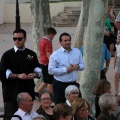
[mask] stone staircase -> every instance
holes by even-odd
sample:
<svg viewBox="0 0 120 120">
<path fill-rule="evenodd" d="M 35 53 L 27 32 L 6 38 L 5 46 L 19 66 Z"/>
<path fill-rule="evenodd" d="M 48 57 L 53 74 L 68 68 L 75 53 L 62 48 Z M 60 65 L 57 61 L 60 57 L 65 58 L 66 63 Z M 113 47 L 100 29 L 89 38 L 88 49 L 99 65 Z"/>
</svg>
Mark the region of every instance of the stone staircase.
<svg viewBox="0 0 120 120">
<path fill-rule="evenodd" d="M 52 20 L 51 21 L 52 25 L 58 27 L 76 27 L 79 19 L 80 13 L 81 11 L 79 7 L 65 7 L 64 11 L 63 12 L 59 12 L 57 16 L 53 16 Z M 113 9 L 116 15 L 117 15 L 120 10 L 120 6 L 115 6 Z"/>
<path fill-rule="evenodd" d="M 51 21 L 52 25 L 58 27 L 76 27 L 79 19 L 80 13 L 80 8 L 76 7 L 65 7 L 64 11 L 59 13 L 58 14 L 57 16 L 53 16 L 52 20 Z"/>
<path fill-rule="evenodd" d="M 114 11 L 116 15 L 118 14 L 120 10 L 120 6 L 116 6 L 113 8 L 113 12 Z"/>
</svg>

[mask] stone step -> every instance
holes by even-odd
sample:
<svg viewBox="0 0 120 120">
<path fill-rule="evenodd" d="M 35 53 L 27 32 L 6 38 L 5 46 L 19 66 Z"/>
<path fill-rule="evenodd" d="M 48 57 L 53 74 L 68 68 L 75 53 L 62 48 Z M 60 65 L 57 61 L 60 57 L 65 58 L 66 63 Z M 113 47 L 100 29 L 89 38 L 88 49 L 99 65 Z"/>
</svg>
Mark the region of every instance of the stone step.
<svg viewBox="0 0 120 120">
<path fill-rule="evenodd" d="M 68 18 L 66 16 L 62 17 L 64 16 L 53 16 L 53 19 L 57 19 L 64 20 L 74 20 L 72 21 L 77 20 L 79 19 L 79 16 L 77 19 L 76 17 Z"/>
<path fill-rule="evenodd" d="M 81 7 L 65 7 L 64 10 L 75 11 L 81 11 Z"/>
<path fill-rule="evenodd" d="M 80 13 L 78 14 L 71 14 L 65 12 L 61 13 L 60 13 L 57 15 L 65 18 L 68 19 L 76 19 L 74 18 L 78 19 L 80 15 Z"/>
<path fill-rule="evenodd" d="M 74 22 L 78 22 L 79 19 L 54 19 L 53 17 L 52 21 L 65 22 L 71 23 Z"/>
<path fill-rule="evenodd" d="M 77 25 L 77 23 L 72 24 L 74 23 L 70 24 L 72 23 L 63 23 L 57 22 L 53 21 L 55 22 L 51 22 L 52 25 L 58 27 L 76 27 Z"/>
<path fill-rule="evenodd" d="M 65 7 L 64 11 L 71 14 L 80 14 L 81 8 L 77 7 Z"/>
<path fill-rule="evenodd" d="M 64 11 L 59 13 L 58 15 L 53 17 L 51 21 L 53 26 L 62 27 L 76 27 L 79 19 L 80 13 L 81 12 L 80 8 L 76 7 L 65 7 Z"/>
<path fill-rule="evenodd" d="M 65 22 L 78 22 L 79 19 L 60 19 L 56 18 L 54 19 L 53 17 L 52 21 Z"/>
<path fill-rule="evenodd" d="M 64 11 L 63 12 L 59 12 L 58 15 L 64 14 L 65 15 L 72 15 L 74 14 L 72 14 L 68 12 L 68 13 Z M 79 12 L 75 14 L 74 15 L 80 15 L 80 12 L 82 11 Z"/>
<path fill-rule="evenodd" d="M 73 14 L 80 14 L 80 11 L 75 11 L 65 10 L 66 13 Z"/>
<path fill-rule="evenodd" d="M 116 16 L 120 10 L 120 6 L 115 6 L 113 9 L 113 11 L 115 12 Z"/>
</svg>

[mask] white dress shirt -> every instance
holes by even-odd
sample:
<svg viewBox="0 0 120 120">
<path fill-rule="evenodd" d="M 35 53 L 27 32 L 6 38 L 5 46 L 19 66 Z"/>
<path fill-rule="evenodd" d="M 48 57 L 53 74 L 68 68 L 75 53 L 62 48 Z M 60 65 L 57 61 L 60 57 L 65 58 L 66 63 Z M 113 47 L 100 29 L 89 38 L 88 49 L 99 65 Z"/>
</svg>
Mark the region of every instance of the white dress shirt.
<svg viewBox="0 0 120 120">
<path fill-rule="evenodd" d="M 120 22 L 120 11 L 116 17 L 115 21 L 118 22 Z M 118 34 L 120 34 L 120 30 L 118 30 Z"/>
<path fill-rule="evenodd" d="M 84 63 L 80 50 L 76 48 L 71 48 L 70 52 L 69 52 L 62 47 L 56 51 L 54 51 L 50 57 L 48 68 L 48 70 L 49 74 L 54 75 L 54 77 L 57 81 L 66 82 L 74 82 L 78 80 L 78 70 L 75 70 L 71 72 L 67 73 L 67 67 L 71 65 L 72 64 L 78 64 L 79 66 L 79 70 L 81 70 L 79 71 L 84 70 L 85 66 Z"/>
<path fill-rule="evenodd" d="M 115 20 L 115 21 L 120 22 L 120 12 L 119 12 Z"/>
<path fill-rule="evenodd" d="M 117 57 L 120 57 L 120 45 L 115 45 L 116 49 Z"/>
<path fill-rule="evenodd" d="M 19 110 L 15 112 L 14 115 L 19 115 L 22 119 L 23 120 L 33 120 L 34 117 L 38 115 L 39 114 L 33 111 L 32 110 L 30 114 L 29 112 L 29 114 L 25 112 L 20 109 L 17 109 Z M 12 119 L 10 120 L 19 120 L 19 118 L 17 117 L 12 117 Z"/>
<path fill-rule="evenodd" d="M 67 100 L 66 99 L 66 104 L 70 106 L 71 106 L 71 103 Z"/>
</svg>

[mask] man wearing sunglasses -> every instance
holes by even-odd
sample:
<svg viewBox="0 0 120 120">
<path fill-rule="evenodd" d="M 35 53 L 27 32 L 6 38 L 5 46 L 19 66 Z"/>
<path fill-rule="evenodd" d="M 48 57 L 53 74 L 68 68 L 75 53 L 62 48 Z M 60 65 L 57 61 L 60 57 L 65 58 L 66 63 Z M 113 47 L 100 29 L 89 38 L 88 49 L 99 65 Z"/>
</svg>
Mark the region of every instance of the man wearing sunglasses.
<svg viewBox="0 0 120 120">
<path fill-rule="evenodd" d="M 35 96 L 34 89 L 35 86 L 33 78 L 39 78 L 41 73 L 41 68 L 39 67 L 39 63 L 37 57 L 37 55 L 31 50 L 25 47 L 26 37 L 26 31 L 22 29 L 18 29 L 13 32 L 13 38 L 14 44 L 15 46 L 11 49 L 5 52 L 3 55 L 1 59 L 0 68 L 0 79 L 2 82 L 3 95 L 4 107 L 4 114 L 7 115 L 13 115 L 16 110 L 17 112 L 18 106 L 16 101 L 17 95 L 21 92 L 28 92 L 31 96 L 34 101 Z M 6 118 L 5 120 L 7 120 Z"/>
</svg>

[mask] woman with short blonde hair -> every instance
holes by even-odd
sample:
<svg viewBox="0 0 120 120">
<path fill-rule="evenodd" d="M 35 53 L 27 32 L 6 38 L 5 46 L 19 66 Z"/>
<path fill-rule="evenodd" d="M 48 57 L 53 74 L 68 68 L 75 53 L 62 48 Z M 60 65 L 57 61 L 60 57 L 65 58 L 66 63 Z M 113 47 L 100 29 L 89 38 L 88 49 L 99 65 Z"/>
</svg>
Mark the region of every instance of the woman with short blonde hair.
<svg viewBox="0 0 120 120">
<path fill-rule="evenodd" d="M 89 115 L 90 111 L 90 105 L 87 101 L 86 99 L 82 98 L 76 98 L 72 103 L 72 111 L 74 118 L 74 120 L 95 120 Z"/>
</svg>

